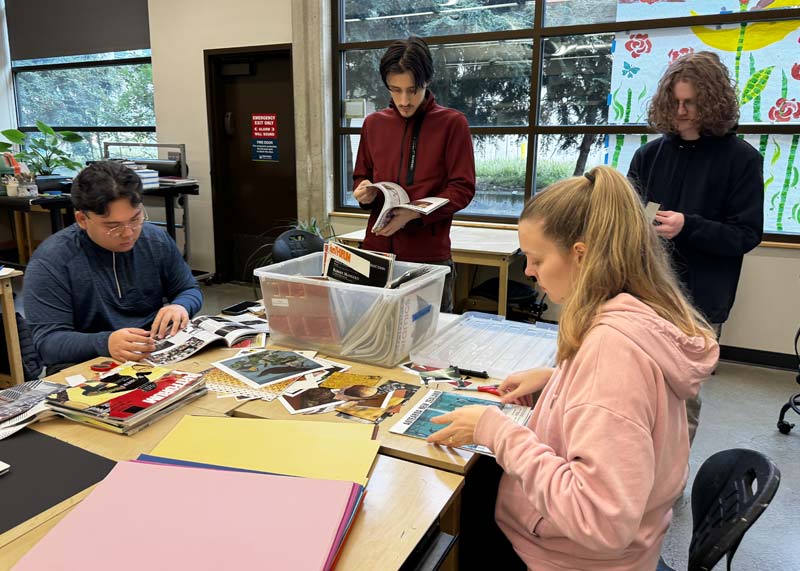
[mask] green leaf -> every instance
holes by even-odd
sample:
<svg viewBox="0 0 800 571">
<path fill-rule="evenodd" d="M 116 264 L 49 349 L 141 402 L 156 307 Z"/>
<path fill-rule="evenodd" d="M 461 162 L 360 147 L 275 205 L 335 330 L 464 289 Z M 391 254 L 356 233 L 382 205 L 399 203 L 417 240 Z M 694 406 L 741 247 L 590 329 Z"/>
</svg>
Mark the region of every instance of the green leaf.
<svg viewBox="0 0 800 571">
<path fill-rule="evenodd" d="M 785 70 L 782 70 L 782 78 L 781 93 L 781 97 L 785 99 L 788 95 L 788 79 L 786 75 Z"/>
<path fill-rule="evenodd" d="M 77 133 L 70 131 L 60 131 L 58 134 L 63 141 L 73 143 L 83 141 L 83 137 Z"/>
<path fill-rule="evenodd" d="M 643 85 L 642 90 L 639 94 L 637 100 L 638 101 L 640 101 L 646 96 L 647 92 L 647 86 L 645 85 Z"/>
<path fill-rule="evenodd" d="M 800 207 L 800 203 L 796 203 L 792 208 L 791 219 L 797 219 L 798 213 L 798 207 Z"/>
<path fill-rule="evenodd" d="M 775 178 L 774 175 L 771 175 L 764 183 L 764 187 L 765 191 L 771 185 Z"/>
<path fill-rule="evenodd" d="M 770 200 L 770 209 L 773 210 L 775 209 L 775 200 L 779 197 L 780 193 L 781 192 L 778 192 L 773 195 Z"/>
<path fill-rule="evenodd" d="M 0 152 L 7 152 L 11 150 L 12 146 L 12 144 L 4 142 L 0 142 Z"/>
<path fill-rule="evenodd" d="M 771 66 L 755 72 L 748 80 L 741 95 L 741 105 L 744 105 L 760 94 L 764 89 L 775 66 Z"/>
<path fill-rule="evenodd" d="M 778 142 L 773 137 L 773 142 L 775 146 L 775 150 L 771 159 L 770 164 L 773 165 L 778 161 L 781 155 L 781 148 Z"/>
<path fill-rule="evenodd" d="M 800 171 L 797 166 L 794 166 L 792 172 L 792 181 L 789 186 L 792 188 L 796 186 L 797 186 L 798 182 L 800 179 Z"/>
<path fill-rule="evenodd" d="M 41 121 L 36 120 L 37 129 L 41 132 L 47 135 L 56 136 L 56 132 L 49 126 Z"/>
<path fill-rule="evenodd" d="M 20 144 L 24 144 L 26 139 L 26 135 L 22 132 L 16 129 L 8 129 L 6 130 L 0 131 L 0 133 L 8 139 L 11 143 Z"/>
<path fill-rule="evenodd" d="M 612 98 L 612 104 L 614 111 L 614 116 L 615 120 L 621 119 L 624 115 L 625 108 L 622 105 L 617 98 L 617 94 L 620 88 L 619 86 L 614 92 Z"/>
</svg>

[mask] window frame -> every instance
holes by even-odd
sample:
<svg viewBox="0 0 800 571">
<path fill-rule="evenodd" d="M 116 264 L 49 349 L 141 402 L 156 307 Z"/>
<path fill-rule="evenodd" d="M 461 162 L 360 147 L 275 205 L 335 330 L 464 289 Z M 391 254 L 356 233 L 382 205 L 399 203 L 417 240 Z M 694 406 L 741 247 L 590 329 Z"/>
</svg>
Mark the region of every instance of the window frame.
<svg viewBox="0 0 800 571">
<path fill-rule="evenodd" d="M 116 67 L 147 64 L 152 65 L 152 56 L 86 61 L 17 66 L 12 63 L 11 70 L 14 92 L 15 117 L 18 125 L 17 129 L 24 133 L 39 132 L 35 125 L 23 125 L 20 120 L 20 112 L 19 91 L 17 87 L 17 75 L 21 73 L 60 70 L 79 69 L 105 67 Z M 156 125 L 118 126 L 91 126 L 69 125 L 50 125 L 55 131 L 96 132 L 133 132 L 156 133 Z"/>
<path fill-rule="evenodd" d="M 540 83 L 542 71 L 542 43 L 545 38 L 610 33 L 618 34 L 628 31 L 746 23 L 792 19 L 800 19 L 800 9 L 792 8 L 645 20 L 632 20 L 562 26 L 544 26 L 545 0 L 537 0 L 534 5 L 533 28 L 506 31 L 424 37 L 430 46 L 451 44 L 525 39 L 533 42 L 528 125 L 517 127 L 470 126 L 471 135 L 522 135 L 527 137 L 527 149 L 524 200 L 529 200 L 533 187 L 539 136 L 571 133 L 604 135 L 627 134 L 656 134 L 646 124 L 566 125 L 539 125 Z M 387 48 L 395 39 L 369 41 L 343 42 L 345 0 L 334 0 L 331 5 L 331 63 L 333 74 L 332 104 L 334 164 L 334 207 L 336 212 L 364 212 L 360 208 L 345 204 L 343 183 L 344 159 L 342 141 L 345 135 L 360 135 L 360 128 L 342 126 L 342 97 L 345 75 L 343 54 L 348 51 Z M 752 135 L 796 134 L 800 128 L 797 124 L 740 124 L 736 134 Z M 498 216 L 459 214 L 455 219 L 473 222 L 512 224 L 516 223 L 516 215 Z M 786 244 L 800 244 L 800 235 L 764 233 L 762 241 Z"/>
</svg>

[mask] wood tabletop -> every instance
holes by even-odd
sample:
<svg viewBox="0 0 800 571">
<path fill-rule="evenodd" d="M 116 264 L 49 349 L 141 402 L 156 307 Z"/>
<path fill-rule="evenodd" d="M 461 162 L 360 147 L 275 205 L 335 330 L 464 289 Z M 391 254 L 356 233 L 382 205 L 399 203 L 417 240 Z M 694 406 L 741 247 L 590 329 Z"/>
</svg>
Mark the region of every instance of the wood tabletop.
<svg viewBox="0 0 800 571">
<path fill-rule="evenodd" d="M 508 256 L 514 254 L 519 248 L 518 234 L 516 230 L 506 229 L 471 227 L 453 225 L 450 230 L 451 248 L 454 254 L 461 252 L 472 252 Z M 361 242 L 365 239 L 366 229 L 361 229 L 339 236 L 340 241 Z"/>
</svg>

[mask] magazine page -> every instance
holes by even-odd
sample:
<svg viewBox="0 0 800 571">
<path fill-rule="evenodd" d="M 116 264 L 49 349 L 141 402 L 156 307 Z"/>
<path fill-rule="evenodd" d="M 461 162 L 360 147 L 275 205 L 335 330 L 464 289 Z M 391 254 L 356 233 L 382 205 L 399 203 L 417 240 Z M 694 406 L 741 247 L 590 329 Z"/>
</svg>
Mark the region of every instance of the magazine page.
<svg viewBox="0 0 800 571">
<path fill-rule="evenodd" d="M 260 333 L 269 333 L 268 321 L 252 316 L 247 315 L 237 316 L 222 317 L 214 316 L 200 316 L 193 319 L 192 323 L 196 326 L 216 336 L 223 338 L 228 346 L 231 346 L 243 338 L 256 336 Z"/>
<path fill-rule="evenodd" d="M 41 380 L 34 380 L 6 389 L 0 390 L 0 425 L 4 425 L 7 421 L 14 420 L 21 415 L 27 412 L 38 404 L 44 401 L 49 394 L 58 392 L 66 388 L 65 385 L 53 383 Z"/>
<path fill-rule="evenodd" d="M 404 204 L 399 205 L 396 207 L 412 210 L 420 213 L 426 215 L 434 211 L 449 202 L 449 199 L 438 197 L 428 197 L 417 200 Z"/>
<path fill-rule="evenodd" d="M 211 363 L 216 367 L 231 375 L 254 388 L 259 388 L 280 382 L 289 378 L 326 369 L 324 364 L 315 359 L 310 359 L 291 351 L 264 350 Z"/>
<path fill-rule="evenodd" d="M 385 226 L 391 218 L 391 210 L 396 207 L 409 202 L 410 200 L 405 190 L 397 184 L 390 182 L 378 182 L 368 187 L 380 191 L 384 197 L 384 204 L 379 214 L 373 227 L 373 232 L 379 230 Z"/>
<path fill-rule="evenodd" d="M 442 429 L 444 425 L 431 423 L 431 419 L 442 415 L 464 406 L 472 405 L 495 406 L 507 416 L 520 425 L 527 425 L 533 411 L 531 407 L 509 404 L 504 404 L 495 401 L 465 396 L 456 392 L 431 391 L 425 397 L 416 404 L 406 416 L 390 428 L 390 432 L 425 439 L 431 434 Z M 490 456 L 494 456 L 488 448 L 476 444 L 461 446 L 460 448 Z"/>
<path fill-rule="evenodd" d="M 175 335 L 156 342 L 155 349 L 145 361 L 153 365 L 164 365 L 176 363 L 189 357 L 211 343 L 224 338 L 191 323 L 186 328 Z"/>
</svg>

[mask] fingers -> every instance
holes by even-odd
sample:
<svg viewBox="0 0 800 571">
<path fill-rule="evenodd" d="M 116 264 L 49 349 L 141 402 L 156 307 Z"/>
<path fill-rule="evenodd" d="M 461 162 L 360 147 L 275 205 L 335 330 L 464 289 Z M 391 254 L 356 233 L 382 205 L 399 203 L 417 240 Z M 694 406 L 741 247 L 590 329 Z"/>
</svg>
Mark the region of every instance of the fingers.
<svg viewBox="0 0 800 571">
<path fill-rule="evenodd" d="M 439 444 L 452 445 L 454 442 L 454 431 L 450 429 L 446 428 L 436 432 L 432 434 L 427 437 L 426 441 L 433 444 Z"/>
<path fill-rule="evenodd" d="M 435 424 L 448 424 L 453 421 L 452 413 L 448 413 L 446 414 L 431 418 L 430 421 Z"/>
<path fill-rule="evenodd" d="M 178 311 L 179 314 L 178 319 L 174 319 L 172 328 L 169 336 L 174 336 L 179 331 L 185 328 L 188 324 L 188 314 L 182 311 Z"/>
<path fill-rule="evenodd" d="M 161 323 L 164 318 L 164 308 L 162 308 L 157 314 L 155 318 L 151 327 L 150 334 L 152 338 L 158 338 L 158 333 L 161 326 Z"/>
</svg>

